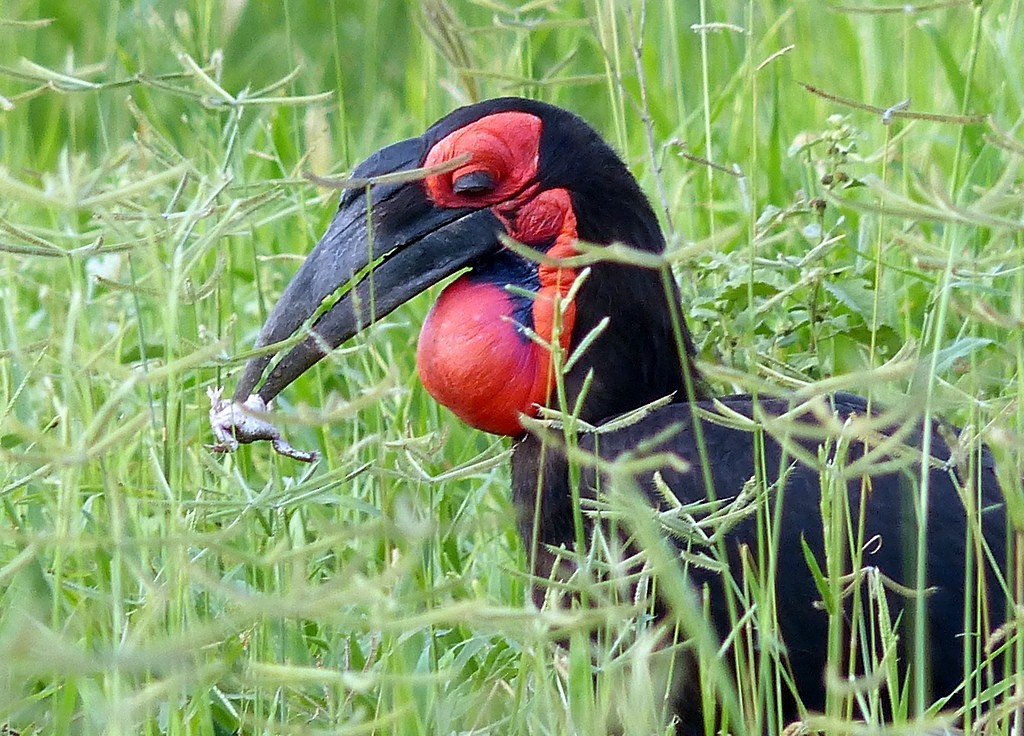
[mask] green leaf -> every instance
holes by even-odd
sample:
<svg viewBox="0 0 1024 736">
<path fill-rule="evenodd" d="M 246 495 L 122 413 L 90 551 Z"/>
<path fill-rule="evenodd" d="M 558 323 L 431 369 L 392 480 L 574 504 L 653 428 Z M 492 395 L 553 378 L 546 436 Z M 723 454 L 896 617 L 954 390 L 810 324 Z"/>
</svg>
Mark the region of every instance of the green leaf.
<svg viewBox="0 0 1024 736">
<path fill-rule="evenodd" d="M 833 297 L 855 314 L 861 317 L 865 324 L 870 325 L 874 323 L 895 330 L 896 326 L 895 321 L 892 317 L 894 311 L 891 298 L 882 293 L 878 295 L 879 305 L 877 317 L 874 312 L 875 293 L 864 280 L 856 279 L 840 283 L 825 281 L 822 285 Z"/>
<path fill-rule="evenodd" d="M 836 611 L 836 606 L 826 579 L 814 556 L 813 552 L 807 543 L 803 535 L 801 535 L 801 545 L 805 561 L 814 579 L 816 587 L 824 604 L 827 613 L 831 616 Z"/>
<path fill-rule="evenodd" d="M 993 340 L 986 338 L 969 336 L 961 338 L 949 346 L 939 351 L 936 357 L 936 373 L 943 373 L 951 369 L 957 361 L 984 347 L 995 344 Z"/>
</svg>

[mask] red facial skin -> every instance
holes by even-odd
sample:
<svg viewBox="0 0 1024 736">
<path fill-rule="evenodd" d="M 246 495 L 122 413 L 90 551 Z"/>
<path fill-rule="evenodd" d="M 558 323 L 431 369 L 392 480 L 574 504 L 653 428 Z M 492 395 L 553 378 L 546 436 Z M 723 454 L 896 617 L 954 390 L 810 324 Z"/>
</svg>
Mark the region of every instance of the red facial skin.
<svg viewBox="0 0 1024 736">
<path fill-rule="evenodd" d="M 417 353 L 418 374 L 430 394 L 471 426 L 497 434 L 515 436 L 524 433 L 519 414 L 534 415 L 548 400 L 556 381 L 551 351 L 515 327 L 514 299 L 503 284 L 463 276 L 444 289 L 421 329 Z M 519 111 L 489 115 L 449 135 L 432 148 L 423 164 L 430 167 L 470 152 L 471 160 L 455 171 L 428 177 L 424 183 L 429 197 L 439 206 L 455 207 L 489 205 L 514 240 L 529 245 L 553 244 L 546 254 L 555 259 L 576 255 L 577 225 L 568 191 L 560 188 L 538 192 L 535 184 L 541 124 L 537 117 Z M 556 334 L 563 352 L 569 349 L 576 306 L 565 299 L 578 273 L 574 269 L 548 264 L 537 265 L 540 286 L 531 306 L 534 333 L 549 346 Z M 491 192 L 455 193 L 452 186 L 459 176 L 484 169 L 496 184 Z"/>
<path fill-rule="evenodd" d="M 429 198 L 438 206 L 455 208 L 459 207 L 504 204 L 505 207 L 513 206 L 517 200 L 513 195 L 523 196 L 521 191 L 536 176 L 539 159 L 541 120 L 535 116 L 520 112 L 506 112 L 487 116 L 451 133 L 432 147 L 424 161 L 424 167 L 433 167 L 468 153 L 471 157 L 469 161 L 455 170 L 427 177 L 424 182 Z M 453 182 L 462 175 L 478 171 L 486 171 L 498 185 L 491 192 L 472 194 L 453 192 Z"/>
</svg>

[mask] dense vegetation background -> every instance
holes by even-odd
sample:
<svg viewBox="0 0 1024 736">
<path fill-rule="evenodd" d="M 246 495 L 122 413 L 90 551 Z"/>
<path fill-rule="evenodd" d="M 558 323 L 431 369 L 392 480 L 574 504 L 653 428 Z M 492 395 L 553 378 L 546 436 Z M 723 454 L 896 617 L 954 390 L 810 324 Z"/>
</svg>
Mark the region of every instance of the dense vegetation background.
<svg viewBox="0 0 1024 736">
<path fill-rule="evenodd" d="M 414 336 L 432 295 L 424 295 L 332 356 L 287 392 L 280 403 L 292 444 L 323 450 L 323 461 L 311 470 L 254 445 L 226 458 L 209 453 L 206 388 L 231 383 L 270 305 L 332 215 L 336 193 L 316 190 L 303 173 L 340 174 L 384 144 L 415 134 L 457 105 L 504 93 L 531 96 L 566 106 L 594 124 L 624 156 L 652 199 L 670 239 L 698 347 L 723 392 L 766 381 L 785 386 L 826 379 L 886 402 L 919 402 L 978 433 L 993 447 L 1011 502 L 1020 498 L 1024 423 L 1024 132 L 1024 9 L 1017 0 L 903 4 L 757 0 L 663 2 L 250 2 L 239 0 L 121 3 L 6 0 L 0 11 L 0 730 L 27 734 L 605 733 L 623 715 L 627 733 L 651 733 L 663 706 L 644 673 L 653 637 L 632 628 L 614 607 L 558 613 L 531 610 L 507 489 L 508 442 L 469 430 L 428 399 L 414 376 Z M 615 636 L 590 640 L 595 620 L 610 622 Z"/>
</svg>

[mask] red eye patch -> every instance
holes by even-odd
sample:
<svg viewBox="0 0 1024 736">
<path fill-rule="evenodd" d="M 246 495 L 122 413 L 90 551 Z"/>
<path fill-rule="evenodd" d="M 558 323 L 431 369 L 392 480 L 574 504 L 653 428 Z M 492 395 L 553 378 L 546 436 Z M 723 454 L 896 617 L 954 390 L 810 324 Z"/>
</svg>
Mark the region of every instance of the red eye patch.
<svg viewBox="0 0 1024 736">
<path fill-rule="evenodd" d="M 487 116 L 451 133 L 433 146 L 423 162 L 426 167 L 436 166 L 468 153 L 471 157 L 468 162 L 454 171 L 428 176 L 424 183 L 429 197 L 436 205 L 444 207 L 487 206 L 505 201 L 519 194 L 537 175 L 540 138 L 542 123 L 538 117 L 525 112 L 503 112 Z"/>
</svg>

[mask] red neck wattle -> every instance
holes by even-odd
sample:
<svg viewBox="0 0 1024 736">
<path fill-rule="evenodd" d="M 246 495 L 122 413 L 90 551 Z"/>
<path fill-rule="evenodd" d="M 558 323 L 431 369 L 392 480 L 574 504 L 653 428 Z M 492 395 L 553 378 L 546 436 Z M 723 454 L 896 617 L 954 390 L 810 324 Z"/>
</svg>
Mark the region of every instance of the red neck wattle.
<svg viewBox="0 0 1024 736">
<path fill-rule="evenodd" d="M 537 273 L 529 287 L 536 290 L 535 299 L 513 294 L 506 289 L 507 278 L 466 274 L 447 287 L 434 304 L 420 333 L 417 355 L 418 374 L 430 394 L 471 426 L 497 434 L 515 436 L 524 433 L 519 414 L 536 415 L 537 407 L 548 403 L 556 382 L 552 350 L 530 338 L 518 324 L 516 314 L 523 314 L 523 300 L 527 300 L 527 325 L 548 346 L 556 336 L 563 355 L 569 351 L 575 317 L 575 304 L 566 298 L 577 275 L 574 269 L 557 265 L 528 263 Z M 545 253 L 553 259 L 575 255 L 576 222 L 565 190 L 549 190 L 540 194 L 505 222 L 512 237 L 531 235 L 523 241 L 540 240 L 553 243 Z"/>
</svg>

